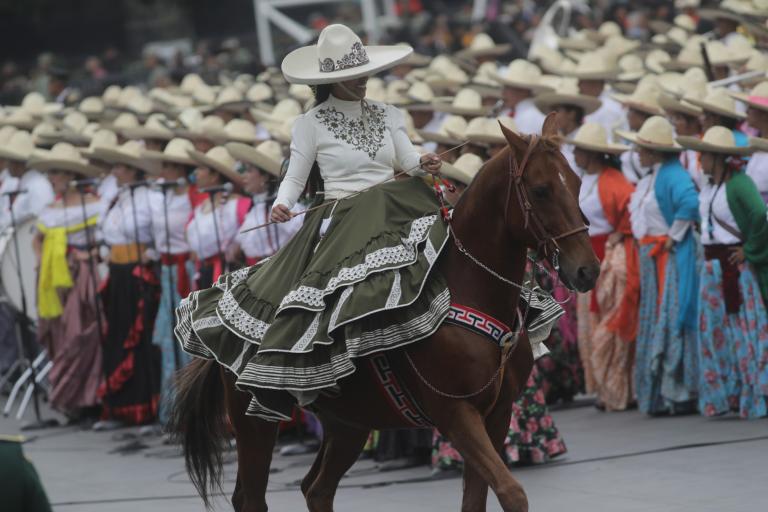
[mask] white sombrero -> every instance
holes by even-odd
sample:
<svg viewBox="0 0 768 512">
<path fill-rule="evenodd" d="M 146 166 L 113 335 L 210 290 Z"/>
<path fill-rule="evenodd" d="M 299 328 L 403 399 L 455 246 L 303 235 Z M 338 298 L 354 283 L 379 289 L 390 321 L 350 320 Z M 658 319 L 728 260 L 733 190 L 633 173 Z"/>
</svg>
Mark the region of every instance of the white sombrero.
<svg viewBox="0 0 768 512">
<path fill-rule="evenodd" d="M 5 144 L 0 147 L 0 159 L 6 159 L 15 161 L 26 162 L 32 155 L 36 148 L 32 136 L 29 132 L 22 130 L 18 130 L 12 134 Z"/>
<path fill-rule="evenodd" d="M 359 37 L 347 26 L 339 24 L 332 24 L 323 29 L 316 44 L 294 50 L 284 58 L 281 67 L 283 74 L 288 82 L 302 84 L 329 84 L 369 76 L 393 66 L 405 60 L 413 51 L 412 47 L 403 45 L 381 46 L 364 46 Z"/>
<path fill-rule="evenodd" d="M 457 158 L 453 164 L 443 162 L 440 169 L 440 174 L 447 178 L 461 183 L 467 186 L 471 184 L 472 181 L 482 167 L 484 162 L 478 155 L 470 153 L 465 153 Z"/>
<path fill-rule="evenodd" d="M 153 114 L 149 116 L 144 124 L 134 127 L 130 127 L 123 130 L 122 133 L 126 138 L 132 139 L 155 140 L 169 141 L 174 137 L 174 133 L 168 128 L 167 120 L 163 114 Z"/>
<path fill-rule="evenodd" d="M 450 103 L 444 102 L 434 102 L 434 109 L 439 112 L 446 112 L 452 114 L 466 116 L 482 116 L 487 115 L 489 111 L 488 107 L 483 106 L 481 94 L 476 90 L 469 88 L 464 88 L 459 91 Z"/>
<path fill-rule="evenodd" d="M 493 79 L 502 85 L 510 87 L 525 89 L 535 92 L 547 91 L 552 89 L 541 83 L 541 70 L 534 64 L 522 59 L 517 59 L 511 62 L 503 74 L 496 73 L 492 75 Z"/>
<path fill-rule="evenodd" d="M 190 140 L 182 138 L 173 138 L 166 146 L 162 152 L 158 151 L 148 150 L 144 151 L 143 155 L 146 159 L 163 162 L 167 162 L 189 166 L 195 166 L 196 162 L 189 157 L 189 151 L 195 148 Z"/>
<path fill-rule="evenodd" d="M 88 162 L 73 145 L 65 142 L 59 142 L 53 146 L 51 150 L 39 155 L 34 155 L 30 158 L 29 165 L 39 171 L 62 170 L 89 177 L 100 176 L 101 170 Z"/>
<path fill-rule="evenodd" d="M 685 149 L 674 140 L 674 131 L 672 125 L 664 118 L 660 116 L 652 116 L 645 121 L 638 132 L 632 132 L 621 130 L 615 130 L 615 134 L 641 147 L 655 151 L 664 152 L 679 152 Z"/>
<path fill-rule="evenodd" d="M 245 144 L 234 142 L 229 143 L 224 146 L 235 159 L 245 162 L 261 169 L 276 177 L 280 178 L 282 165 L 284 158 L 282 147 L 277 141 L 269 140 L 262 143 L 255 147 Z"/>
<path fill-rule="evenodd" d="M 488 34 L 484 33 L 477 33 L 468 47 L 457 52 L 454 56 L 461 58 L 474 58 L 486 56 L 500 56 L 507 53 L 512 49 L 511 44 L 496 44 Z"/>
<path fill-rule="evenodd" d="M 704 99 L 698 99 L 692 98 L 685 100 L 690 103 L 701 108 L 706 112 L 714 113 L 714 114 L 733 119 L 740 120 L 745 119 L 746 115 L 738 111 L 734 100 L 724 88 L 717 88 L 711 90 Z"/>
<path fill-rule="evenodd" d="M 467 122 L 463 117 L 455 115 L 450 115 L 445 118 L 436 132 L 430 132 L 422 130 L 417 130 L 418 135 L 427 141 L 434 142 L 445 145 L 453 146 L 461 144 L 462 140 L 450 134 L 462 133 L 466 130 Z"/>
<path fill-rule="evenodd" d="M 743 147 L 737 146 L 732 131 L 722 126 L 713 126 L 706 131 L 702 138 L 689 136 L 681 136 L 677 138 L 677 142 L 685 148 L 701 152 L 716 153 L 730 155 L 737 155 L 742 156 L 750 154 L 756 150 L 751 144 Z"/>
<path fill-rule="evenodd" d="M 578 86 L 570 81 L 563 81 L 555 92 L 545 92 L 534 97 L 534 103 L 539 110 L 544 113 L 548 113 L 555 107 L 559 105 L 575 106 L 583 109 L 585 116 L 599 109 L 602 103 L 600 99 L 579 93 Z"/>
<path fill-rule="evenodd" d="M 768 81 L 762 81 L 753 87 L 748 93 L 730 92 L 731 96 L 737 100 L 744 103 L 750 107 L 753 108 L 764 111 L 768 111 Z"/>
<path fill-rule="evenodd" d="M 490 145 L 507 144 L 507 141 L 501 128 L 500 123 L 513 132 L 518 132 L 518 129 L 512 117 L 502 117 L 498 118 L 478 117 L 470 121 L 463 133 L 463 137 L 471 143 L 477 144 Z"/>
<path fill-rule="evenodd" d="M 113 148 L 96 148 L 94 151 L 94 157 L 109 163 L 116 164 L 123 164 L 141 170 L 150 174 L 158 174 L 160 169 L 156 162 L 146 157 L 146 152 L 143 147 L 142 143 L 136 140 L 130 140 L 121 145 Z"/>
<path fill-rule="evenodd" d="M 113 149 L 118 146 L 118 140 L 117 136 L 113 131 L 105 129 L 100 129 L 95 132 L 91 138 L 90 145 L 86 148 L 81 148 L 80 152 L 85 158 L 96 159 L 95 155 L 95 151 L 100 148 L 111 148 Z"/>
<path fill-rule="evenodd" d="M 578 130 L 574 138 L 567 141 L 571 144 L 579 148 L 589 151 L 612 154 L 619 154 L 630 149 L 628 146 L 608 142 L 605 129 L 601 124 L 589 122 L 582 125 Z"/>
<path fill-rule="evenodd" d="M 221 174 L 227 179 L 237 185 L 242 186 L 243 182 L 243 177 L 236 171 L 237 162 L 226 148 L 221 146 L 215 146 L 205 153 L 194 150 L 188 151 L 189 156 L 200 165 L 207 167 Z"/>
</svg>

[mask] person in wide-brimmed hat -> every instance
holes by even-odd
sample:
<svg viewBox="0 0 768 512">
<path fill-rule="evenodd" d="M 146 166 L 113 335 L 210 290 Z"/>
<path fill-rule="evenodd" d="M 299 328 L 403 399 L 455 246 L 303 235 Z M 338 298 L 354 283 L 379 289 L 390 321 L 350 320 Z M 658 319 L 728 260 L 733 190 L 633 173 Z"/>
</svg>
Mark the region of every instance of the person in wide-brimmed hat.
<svg viewBox="0 0 768 512">
<path fill-rule="evenodd" d="M 609 410 L 625 410 L 634 399 L 632 390 L 633 346 L 637 328 L 633 288 L 626 284 L 637 276 L 636 250 L 631 230 L 628 206 L 634 187 L 619 170 L 617 156 L 628 150 L 627 146 L 610 142 L 602 125 L 595 123 L 584 123 L 570 141 L 574 148 L 574 159 L 582 177 L 579 199 L 580 208 L 589 221 L 589 234 L 595 254 L 605 264 L 601 270 L 602 278 L 598 286 L 603 283 L 614 283 L 609 287 L 601 289 L 596 288 L 586 294 L 578 294 L 577 313 L 579 329 L 579 351 L 584 362 L 585 380 L 589 389 L 597 394 L 597 407 Z"/>
<path fill-rule="evenodd" d="M 193 150 L 188 151 L 189 156 L 197 165 L 195 171 L 195 182 L 200 192 L 208 194 L 194 209 L 192 217 L 186 227 L 186 236 L 198 270 L 197 289 L 209 288 L 223 272 L 227 272 L 229 264 L 234 261 L 233 244 L 252 202 L 238 193 L 243 187 L 244 181 L 236 160 L 223 146 L 215 146 L 206 153 Z"/>
<path fill-rule="evenodd" d="M 747 93 L 732 93 L 733 98 L 746 105 L 747 124 L 758 131 L 758 137 L 752 140 L 757 152 L 752 154 L 746 167 L 746 172 L 754 181 L 764 199 L 768 204 L 768 81 L 764 81 L 757 84 Z"/>
<path fill-rule="evenodd" d="M 36 217 L 42 209 L 53 201 L 54 193 L 50 184 L 44 175 L 30 165 L 29 161 L 36 149 L 32 136 L 29 132 L 22 130 L 16 130 L 4 144 L 0 145 L 0 161 L 6 160 L 8 173 L 0 188 L 0 230 L 8 228 L 12 224 L 11 211 L 12 206 L 16 224 L 20 225 Z M 11 202 L 8 192 L 20 191 Z"/>
<path fill-rule="evenodd" d="M 609 134 L 618 126 L 623 126 L 624 112 L 622 106 L 612 97 L 606 85 L 608 81 L 615 80 L 619 75 L 619 68 L 615 63 L 613 57 L 598 51 L 586 53 L 579 57 L 574 69 L 566 72 L 568 76 L 577 79 L 579 94 L 590 96 L 600 100 L 600 107 L 592 113 L 585 117 L 585 122 L 596 122 L 602 125 Z"/>
<path fill-rule="evenodd" d="M 744 146 L 748 145 L 748 136 L 737 127 L 747 116 L 737 109 L 735 101 L 724 88 L 714 88 L 708 92 L 704 99 L 692 98 L 687 99 L 688 102 L 702 109 L 703 113 L 701 118 L 702 128 L 704 131 L 713 126 L 724 126 L 732 130 L 736 141 L 738 145 Z"/>
<path fill-rule="evenodd" d="M 504 72 L 492 76 L 502 87 L 502 98 L 505 108 L 500 112 L 501 116 L 512 117 L 522 133 L 539 133 L 544 119 L 544 114 L 534 105 L 533 98 L 536 94 L 552 90 L 552 88 L 542 82 L 542 72 L 536 65 L 522 59 L 516 59 L 509 64 Z"/>
<path fill-rule="evenodd" d="M 290 158 L 271 210 L 271 222 L 286 222 L 295 216 L 291 212 L 310 181 L 323 185 L 316 197 L 318 208 L 309 212 L 297 234 L 282 249 L 266 261 L 226 277 L 234 306 L 256 322 L 279 327 L 274 315 L 295 299 L 304 300 L 290 290 L 312 288 L 307 278 L 334 279 L 339 268 L 368 267 L 373 273 L 359 276 L 353 288 L 341 282 L 339 292 L 344 295 L 345 308 L 338 307 L 343 317 L 334 314 L 337 300 L 323 301 L 312 315 L 316 329 L 305 323 L 305 315 L 284 315 L 289 334 L 273 337 L 275 331 L 252 332 L 251 337 L 264 348 L 263 354 L 304 343 L 308 344 L 289 360 L 279 361 L 268 356 L 262 363 L 278 372 L 289 372 L 288 366 L 303 365 L 316 340 L 314 334 L 294 336 L 294 332 L 314 332 L 325 340 L 330 323 L 346 321 L 346 310 L 373 321 L 367 328 L 383 329 L 413 321 L 420 307 L 417 303 L 407 308 L 391 308 L 385 318 L 368 316 L 387 302 L 395 278 L 403 291 L 441 284 L 431 281 L 422 253 L 430 244 L 415 244 L 407 257 L 398 253 L 386 257 L 387 263 L 381 267 L 377 251 L 408 240 L 424 222 L 425 212 L 439 211 L 440 205 L 432 189 L 420 179 L 395 179 L 395 165 L 411 176 L 438 172 L 442 161 L 436 154 L 421 155 L 410 142 L 402 113 L 392 105 L 366 99 L 368 78 L 406 60 L 413 50 L 407 46 L 366 46 L 348 26 L 333 24 L 323 28 L 316 43 L 290 52 L 280 65 L 287 82 L 314 86 L 315 105 L 293 122 Z M 231 318 L 223 318 L 222 323 L 209 329 L 198 329 L 194 343 L 213 348 L 214 337 L 225 361 L 237 350 L 244 365 L 262 356 L 249 353 L 253 345 L 229 331 Z M 198 307 L 208 308 L 218 302 L 225 289 L 217 286 L 199 293 L 180 308 L 180 325 L 197 315 Z M 263 413 L 275 418 L 291 415 L 292 399 L 278 388 Z M 330 338 L 322 351 L 340 362 L 349 357 L 346 346 Z M 413 331 L 387 338 L 387 348 L 395 348 L 411 341 Z M 330 384 L 324 380 L 335 372 L 324 375 L 306 375 L 319 391 Z M 214 160 L 225 166 L 216 170 L 232 169 L 223 155 L 214 154 L 215 148 L 206 155 L 212 165 Z M 222 218 L 236 218 L 237 206 L 216 207 Z M 193 351 L 190 338 L 182 334 L 180 342 L 184 348 Z M 219 230 L 223 242 L 237 233 Z M 346 328 L 355 328 L 356 320 L 350 318 Z M 423 236 L 428 236 L 432 228 L 424 226 Z M 188 235 L 193 232 L 195 221 L 188 227 Z M 249 299 L 240 293 L 248 289 Z M 442 247 L 443 240 L 433 242 Z"/>
<path fill-rule="evenodd" d="M 100 241 L 98 227 L 101 208 L 99 198 L 87 189 L 79 189 L 72 186 L 77 180 L 99 177 L 101 171 L 89 163 L 74 146 L 64 141 L 54 145 L 51 150 L 33 154 L 29 164 L 46 173 L 56 196 L 55 200 L 41 211 L 38 217 L 35 244 L 39 251 L 37 289 L 37 332 L 40 342 L 51 348 L 54 368 L 48 377 L 51 383 L 50 402 L 55 409 L 73 419 L 80 419 L 82 414 L 99 405 L 101 400 L 97 392 L 101 379 L 101 336 L 98 329 L 100 322 L 96 315 L 101 312 L 93 306 L 92 292 L 98 287 L 98 277 L 93 274 L 88 261 L 97 254 Z"/>
<path fill-rule="evenodd" d="M 701 240 L 704 250 L 704 264 L 700 266 L 700 284 L 698 322 L 700 329 L 698 359 L 701 366 L 699 384 L 699 411 L 706 416 L 725 414 L 736 408 L 742 418 L 768 417 L 765 400 L 743 400 L 745 396 L 760 394 L 754 387 L 766 375 L 760 367 L 738 362 L 763 357 L 768 349 L 760 340 L 764 339 L 768 320 L 766 305 L 768 298 L 768 218 L 765 204 L 754 182 L 743 170 L 743 157 L 754 151 L 751 146 L 738 146 L 730 129 L 719 126 L 708 128 L 703 137 L 679 137 L 678 142 L 683 146 L 699 152 L 702 169 L 707 177 L 700 195 Z M 740 320 L 746 316 L 757 320 L 747 322 Z"/>
<path fill-rule="evenodd" d="M 694 358 L 696 343 L 696 297 L 698 289 L 696 271 L 696 251 L 693 231 L 698 218 L 698 196 L 693 180 L 680 163 L 679 154 L 683 149 L 674 139 L 672 125 L 663 117 L 653 116 L 636 132 L 617 131 L 618 135 L 634 144 L 638 150 L 640 163 L 647 172 L 638 182 L 629 204 L 633 236 L 639 243 L 640 290 L 639 323 L 636 347 L 636 391 L 639 411 L 647 414 L 682 413 L 692 410 L 695 405 L 696 376 Z M 669 381 L 678 391 L 674 396 L 666 395 L 662 399 L 660 382 L 672 373 L 673 367 L 676 371 Z M 664 315 L 658 316 L 656 311 L 664 311 Z M 673 353 L 668 347 L 678 347 Z"/>
<path fill-rule="evenodd" d="M 462 144 L 463 140 L 457 135 L 464 132 L 468 124 L 465 118 L 455 115 L 450 115 L 442 119 L 442 121 L 435 131 L 417 130 L 418 135 L 425 141 L 425 149 L 430 147 L 429 144 L 433 144 L 434 149 L 438 154 L 442 155 L 442 159 L 450 163 L 456 160 L 461 152 L 451 149 Z"/>
<path fill-rule="evenodd" d="M 235 142 L 227 144 L 226 149 L 243 167 L 243 190 L 251 197 L 253 204 L 246 217 L 242 227 L 243 234 L 236 240 L 248 266 L 254 265 L 263 259 L 272 256 L 292 238 L 301 226 L 301 217 L 294 217 L 289 223 L 273 224 L 263 229 L 248 231 L 246 230 L 269 222 L 271 210 L 285 158 L 281 144 L 275 141 L 265 141 L 255 147 Z M 293 207 L 296 212 L 303 207 L 298 204 Z"/>
</svg>

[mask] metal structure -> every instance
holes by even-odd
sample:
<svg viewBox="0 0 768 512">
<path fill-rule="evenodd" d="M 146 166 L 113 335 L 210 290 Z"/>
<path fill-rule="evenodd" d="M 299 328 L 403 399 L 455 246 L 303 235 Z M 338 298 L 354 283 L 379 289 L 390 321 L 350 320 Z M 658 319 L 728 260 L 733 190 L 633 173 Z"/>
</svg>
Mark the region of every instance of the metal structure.
<svg viewBox="0 0 768 512">
<path fill-rule="evenodd" d="M 346 0 L 253 0 L 255 18 L 261 63 L 268 65 L 276 65 L 276 59 L 272 36 L 272 23 L 301 44 L 305 44 L 315 38 L 315 32 L 295 21 L 279 10 L 280 8 L 307 6 L 339 3 Z M 379 41 L 381 20 L 377 18 L 377 10 L 375 0 L 359 0 L 363 19 L 363 26 L 368 37 L 369 44 L 375 44 Z M 394 8 L 394 3 L 385 1 L 385 9 L 391 12 Z"/>
</svg>

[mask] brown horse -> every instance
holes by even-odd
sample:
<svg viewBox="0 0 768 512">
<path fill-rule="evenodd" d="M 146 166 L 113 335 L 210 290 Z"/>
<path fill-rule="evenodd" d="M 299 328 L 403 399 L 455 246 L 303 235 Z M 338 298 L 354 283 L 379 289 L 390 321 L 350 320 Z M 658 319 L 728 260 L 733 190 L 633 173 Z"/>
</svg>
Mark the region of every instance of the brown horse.
<svg viewBox="0 0 768 512">
<path fill-rule="evenodd" d="M 522 283 L 528 247 L 544 253 L 559 271 L 562 281 L 583 292 L 594 287 L 600 266 L 591 246 L 577 201 L 580 181 L 559 151 L 554 116 L 549 115 L 544 123 L 542 137 L 522 137 L 502 127 L 509 146 L 484 166 L 454 209 L 451 226 L 453 241 L 441 253 L 438 269 L 448 280 L 452 301 L 474 308 L 511 326 L 515 324 L 520 289 L 509 283 Z M 463 511 L 485 511 L 489 485 L 505 511 L 522 512 L 528 510 L 527 498 L 519 482 L 513 478 L 500 456 L 511 416 L 512 404 L 523 389 L 533 364 L 530 345 L 523 332 L 507 360 L 499 346 L 464 328 L 444 323 L 431 337 L 387 354 L 395 375 L 409 391 L 418 405 L 465 459 Z M 236 436 L 239 466 L 232 503 L 239 512 L 266 512 L 266 490 L 277 425 L 245 414 L 250 395 L 235 389 L 235 377 L 213 361 L 196 360 L 180 376 L 171 428 L 180 433 L 189 474 L 207 505 L 210 491 L 219 488 L 222 446 L 227 438 L 225 411 Z M 359 456 L 371 429 L 404 428 L 413 426 L 392 408 L 375 383 L 370 365 L 364 358 L 357 361 L 357 371 L 343 380 L 337 397 L 319 396 L 310 409 L 319 416 L 325 430 L 321 448 L 301 486 L 310 512 L 332 512 L 335 493 L 341 479 Z"/>
</svg>

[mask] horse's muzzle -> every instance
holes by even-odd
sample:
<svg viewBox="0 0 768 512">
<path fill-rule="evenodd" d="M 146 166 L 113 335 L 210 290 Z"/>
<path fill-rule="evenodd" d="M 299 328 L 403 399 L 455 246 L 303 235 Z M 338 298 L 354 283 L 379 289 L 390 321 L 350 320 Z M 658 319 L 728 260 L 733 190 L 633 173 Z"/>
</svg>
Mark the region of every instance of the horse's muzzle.
<svg viewBox="0 0 768 512">
<path fill-rule="evenodd" d="M 600 274 L 600 266 L 597 264 L 587 265 L 578 267 L 576 274 L 572 281 L 573 286 L 580 292 L 584 293 L 592 289 L 593 289 Z"/>
</svg>

